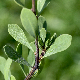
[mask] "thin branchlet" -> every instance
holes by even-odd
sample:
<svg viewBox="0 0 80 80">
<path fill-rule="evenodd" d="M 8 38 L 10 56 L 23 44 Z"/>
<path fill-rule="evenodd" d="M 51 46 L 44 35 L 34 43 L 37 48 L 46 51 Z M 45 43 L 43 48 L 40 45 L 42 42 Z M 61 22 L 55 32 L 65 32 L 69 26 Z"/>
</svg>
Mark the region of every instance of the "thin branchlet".
<svg viewBox="0 0 80 80">
<path fill-rule="evenodd" d="M 39 53 L 38 40 L 38 35 L 35 40 L 36 51 L 35 58 L 35 63 L 32 69 L 28 75 L 24 80 L 30 80 L 36 70 L 38 69 L 39 65 Z M 32 0 L 32 10 L 31 8 L 32 11 L 35 15 L 36 16 L 35 4 L 35 0 Z"/>
<path fill-rule="evenodd" d="M 36 15 L 35 3 L 35 0 L 32 0 L 32 9 L 31 9 L 34 14 Z"/>
</svg>

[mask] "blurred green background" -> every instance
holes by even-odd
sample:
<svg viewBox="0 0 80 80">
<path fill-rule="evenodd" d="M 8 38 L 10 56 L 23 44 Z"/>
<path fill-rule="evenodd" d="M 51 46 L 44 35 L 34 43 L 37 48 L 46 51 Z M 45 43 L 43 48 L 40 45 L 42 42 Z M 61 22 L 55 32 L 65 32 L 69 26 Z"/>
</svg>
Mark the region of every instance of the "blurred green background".
<svg viewBox="0 0 80 80">
<path fill-rule="evenodd" d="M 80 80 L 80 0 L 52 0 L 48 7 L 47 6 L 43 12 L 42 13 L 42 17 L 43 15 L 46 19 L 48 27 L 48 31 L 50 31 L 52 36 L 55 33 L 57 33 L 58 37 L 60 34 L 69 34 L 73 37 L 71 46 L 66 50 L 62 52 L 58 53 L 47 58 L 45 58 L 45 62 L 44 67 L 41 73 L 36 77 L 31 79 L 32 80 Z M 27 32 L 25 32 L 24 28 L 23 28 L 20 20 L 20 16 L 21 10 L 22 8 L 16 4 L 13 0 L 0 0 L 0 56 L 5 57 L 7 60 L 7 56 L 4 54 L 3 47 L 5 44 L 9 44 L 10 45 L 15 49 L 18 43 L 9 35 L 8 30 L 8 24 L 18 24 L 24 31 L 29 41 L 30 42 L 34 40 Z M 25 77 L 22 72 L 20 68 L 18 63 L 13 62 L 11 66 L 11 72 L 16 78 L 16 80 L 24 80 Z M 24 52 L 23 56 L 26 60 L 27 58 L 27 54 L 26 56 L 27 50 L 27 49 L 24 45 L 23 48 L 24 46 L 23 54 Z M 29 8 L 31 8 L 31 0 L 26 0 L 26 6 Z M 0 80 L 4 80 L 4 77 L 0 71 Z M 28 67 L 25 67 L 26 73 L 28 72 Z"/>
</svg>

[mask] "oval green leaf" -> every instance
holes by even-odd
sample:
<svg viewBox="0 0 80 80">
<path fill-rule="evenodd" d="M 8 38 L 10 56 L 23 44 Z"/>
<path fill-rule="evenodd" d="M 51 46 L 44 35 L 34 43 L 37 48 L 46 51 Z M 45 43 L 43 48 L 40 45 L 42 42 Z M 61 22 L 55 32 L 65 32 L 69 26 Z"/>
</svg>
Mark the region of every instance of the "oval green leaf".
<svg viewBox="0 0 80 80">
<path fill-rule="evenodd" d="M 42 28 L 40 31 L 40 36 L 42 39 L 44 43 L 45 41 L 46 36 L 46 32 L 45 28 Z"/>
<path fill-rule="evenodd" d="M 47 30 L 47 23 L 44 17 L 43 16 L 39 16 L 38 20 L 39 32 L 42 28 L 46 28 L 44 29 Z"/>
<path fill-rule="evenodd" d="M 0 70 L 4 76 L 4 68 L 6 61 L 6 59 L 5 58 L 0 56 Z"/>
<path fill-rule="evenodd" d="M 5 80 L 10 80 L 11 75 L 10 71 L 10 67 L 12 62 L 12 59 L 8 58 L 5 65 L 4 70 L 4 76 Z"/>
<path fill-rule="evenodd" d="M 34 51 L 33 53 L 30 49 L 29 54 L 27 59 L 30 65 L 33 66 L 35 62 L 35 56 Z M 34 49 L 35 52 L 36 50 L 35 43 L 33 42 L 30 43 L 31 45 Z M 30 66 L 29 68 L 29 72 L 30 72 L 32 68 Z"/>
<path fill-rule="evenodd" d="M 49 56 L 56 53 L 66 50 L 71 44 L 72 36 L 68 34 L 63 34 L 58 37 L 56 39 L 54 43 L 55 44 L 52 44 L 44 56 L 45 57 Z"/>
<path fill-rule="evenodd" d="M 33 51 L 34 51 L 30 45 L 30 44 L 27 39 L 22 29 L 16 24 L 8 24 L 8 31 L 11 36 L 17 41 L 26 46 Z"/>
<path fill-rule="evenodd" d="M 34 54 L 30 49 L 28 57 L 28 62 L 29 62 L 31 66 L 33 66 L 35 62 L 35 55 Z M 29 68 L 29 72 L 30 72 L 32 68 L 30 66 Z"/>
<path fill-rule="evenodd" d="M 44 9 L 50 2 L 52 0 L 37 0 L 37 5 L 38 15 L 40 15 L 40 14 Z"/>
<path fill-rule="evenodd" d="M 13 60 L 15 61 L 22 56 L 11 47 L 12 46 L 5 45 L 4 48 L 4 50 L 7 56 Z"/>
<path fill-rule="evenodd" d="M 30 9 L 24 8 L 23 8 L 21 12 L 21 15 L 20 16 L 22 24 L 25 29 L 31 36 L 36 37 L 36 36 L 38 33 L 38 28 L 37 19 L 35 15 Z"/>
</svg>

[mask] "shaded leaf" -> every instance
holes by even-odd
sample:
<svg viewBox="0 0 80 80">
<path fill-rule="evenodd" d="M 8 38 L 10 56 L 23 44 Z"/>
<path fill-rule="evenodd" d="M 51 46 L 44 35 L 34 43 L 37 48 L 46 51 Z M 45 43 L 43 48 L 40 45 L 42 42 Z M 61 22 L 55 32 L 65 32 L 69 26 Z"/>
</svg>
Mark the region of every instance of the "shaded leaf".
<svg viewBox="0 0 80 80">
<path fill-rule="evenodd" d="M 19 43 L 17 46 L 16 51 L 20 54 L 18 55 L 22 55 L 22 44 Z M 23 64 L 19 64 L 20 67 L 25 76 L 26 76 L 26 74 L 24 70 L 24 65 Z"/>
<path fill-rule="evenodd" d="M 12 59 L 14 61 L 21 64 L 26 65 L 31 67 L 31 66 L 19 53 L 15 51 L 12 47 L 5 45 L 4 48 L 4 50 L 8 57 Z"/>
<path fill-rule="evenodd" d="M 44 9 L 50 2 L 52 0 L 37 0 L 37 5 L 38 15 L 40 15 L 40 14 Z"/>
<path fill-rule="evenodd" d="M 39 36 L 38 40 L 39 42 L 39 48 L 42 50 L 45 43 L 43 43 L 43 41 L 41 37 Z"/>
<path fill-rule="evenodd" d="M 38 28 L 37 19 L 34 13 L 29 9 L 23 8 L 21 12 L 21 16 L 20 16 L 22 24 L 25 29 L 31 36 L 36 37 L 36 36 L 38 33 Z"/>
<path fill-rule="evenodd" d="M 46 32 L 46 37 L 45 41 L 46 41 L 51 38 L 51 33 L 50 32 Z"/>
<path fill-rule="evenodd" d="M 17 46 L 16 50 L 21 56 L 22 54 L 22 44 L 19 43 Z"/>
<path fill-rule="evenodd" d="M 53 33 L 55 34 L 51 37 L 50 42 L 50 46 L 51 46 L 53 42 L 54 42 L 57 37 L 56 33 Z"/>
<path fill-rule="evenodd" d="M 44 56 L 45 57 L 49 56 L 56 53 L 66 50 L 71 44 L 72 36 L 68 34 L 63 34 L 58 37 L 56 39 L 54 43 L 55 44 L 52 44 Z"/>
<path fill-rule="evenodd" d="M 17 41 L 26 46 L 33 51 L 32 47 L 31 47 L 29 42 L 28 41 L 22 29 L 16 24 L 8 24 L 8 31 L 11 36 Z"/>
<path fill-rule="evenodd" d="M 22 7 L 26 6 L 25 5 L 25 0 L 14 0 L 16 4 L 17 4 Z"/>
<path fill-rule="evenodd" d="M 45 18 L 43 16 L 39 16 L 38 20 L 39 32 L 42 28 L 46 28 L 44 29 L 47 30 L 47 24 Z"/>
<path fill-rule="evenodd" d="M 49 43 L 50 43 L 50 40 L 51 36 L 50 32 L 46 32 L 45 44 L 45 48 L 47 48 Z"/>
<path fill-rule="evenodd" d="M 45 41 L 46 35 L 46 31 L 43 27 L 40 31 L 40 36 L 42 39 L 44 43 Z"/>
<path fill-rule="evenodd" d="M 55 40 L 57 36 L 55 32 L 54 34 L 51 38 L 46 41 L 46 50 L 52 45 Z"/>
<path fill-rule="evenodd" d="M 4 50 L 8 57 L 15 61 L 22 56 L 11 47 L 12 46 L 5 45 L 4 48 Z"/>
<path fill-rule="evenodd" d="M 4 70 L 4 76 L 5 80 L 10 80 L 11 73 L 10 72 L 10 68 L 12 61 L 12 59 L 8 58 L 5 65 Z"/>
<path fill-rule="evenodd" d="M 26 76 L 27 76 L 24 70 L 24 65 L 23 64 L 19 64 L 20 67 L 22 71 L 26 78 Z"/>
</svg>

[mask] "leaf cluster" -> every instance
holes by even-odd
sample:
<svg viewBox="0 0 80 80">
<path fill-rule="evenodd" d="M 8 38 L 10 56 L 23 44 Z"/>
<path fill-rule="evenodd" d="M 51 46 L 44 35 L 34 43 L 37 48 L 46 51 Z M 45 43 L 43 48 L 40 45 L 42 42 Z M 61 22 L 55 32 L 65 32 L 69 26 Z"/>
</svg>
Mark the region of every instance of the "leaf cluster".
<svg viewBox="0 0 80 80">
<path fill-rule="evenodd" d="M 66 50 L 71 44 L 72 36 L 68 34 L 63 34 L 57 37 L 56 33 L 55 33 L 51 36 L 50 32 L 47 31 L 47 23 L 44 17 L 40 15 L 41 13 L 44 9 L 50 2 L 50 0 L 37 0 L 37 13 L 39 13 L 35 15 L 31 10 L 31 9 L 26 8 L 24 4 L 20 1 L 22 0 L 14 0 L 18 5 L 22 7 L 22 10 L 20 16 L 21 22 L 25 30 L 32 36 L 36 39 L 38 36 L 38 43 L 39 51 L 39 55 L 40 59 L 44 58 L 56 53 Z M 17 46 L 15 51 L 11 46 L 7 45 L 4 46 L 4 50 L 7 56 L 8 56 L 8 60 L 6 61 L 4 58 L 0 57 L 2 60 L 3 58 L 4 63 L 5 64 L 0 63 L 2 66 L 0 66 L 0 69 L 3 74 L 5 78 L 5 80 L 10 80 L 10 76 L 11 78 L 11 80 L 15 80 L 14 76 L 12 75 L 11 74 L 9 68 L 10 70 L 10 66 L 12 62 L 12 60 L 20 64 L 22 70 L 25 76 L 26 76 L 26 74 L 23 67 L 25 66 L 23 65 L 27 65 L 29 68 L 29 72 L 30 72 L 35 63 L 35 56 L 34 54 L 36 51 L 35 41 L 34 41 L 30 43 L 29 42 L 25 34 L 24 35 L 24 31 L 16 24 L 8 24 L 8 31 L 11 36 L 17 41 L 19 42 L 18 46 Z M 23 45 L 29 48 L 28 63 L 22 56 L 22 45 Z M 40 68 L 42 69 L 44 63 L 43 59 L 42 62 L 39 63 Z M 4 65 L 7 67 L 5 69 L 4 67 L 4 72 L 2 68 L 3 66 Z M 44 53 L 42 56 L 43 51 Z M 38 73 L 38 72 L 39 71 L 35 72 Z M 7 68 L 9 69 L 6 69 Z"/>
</svg>

